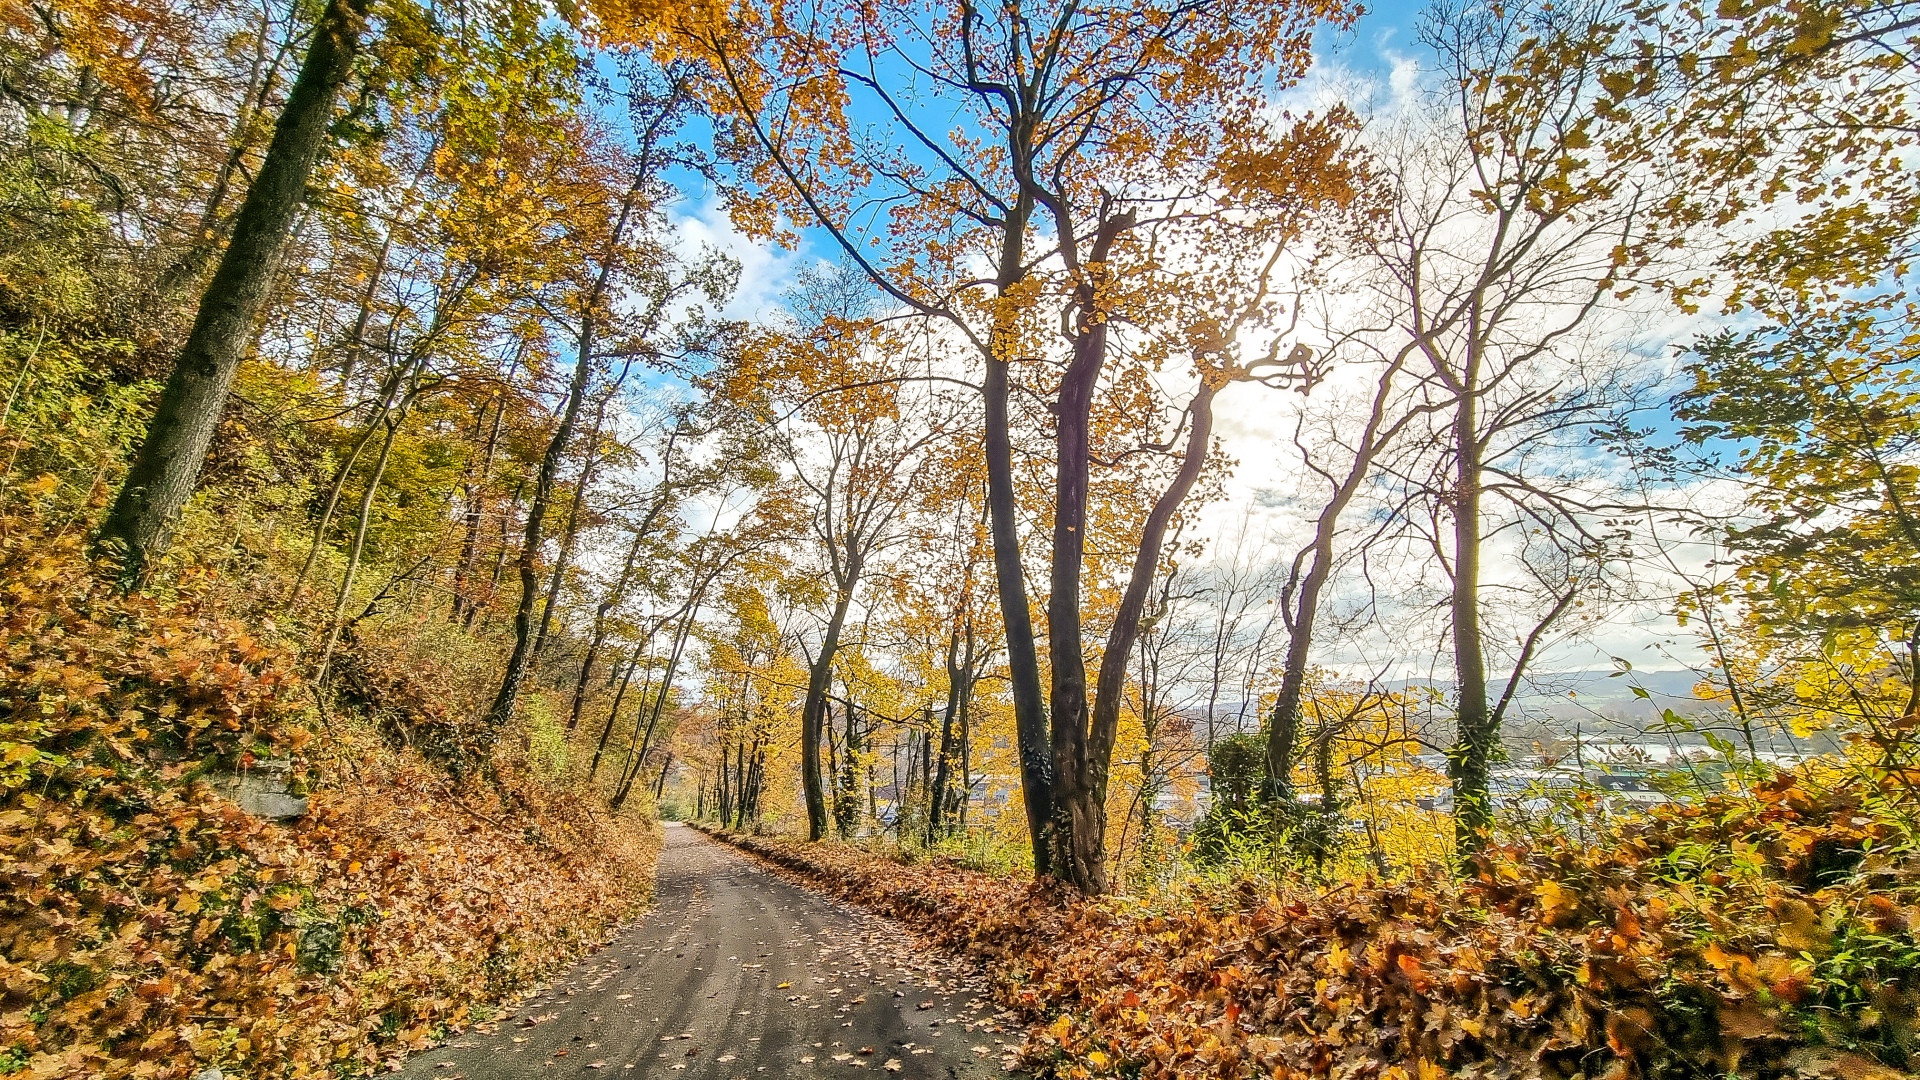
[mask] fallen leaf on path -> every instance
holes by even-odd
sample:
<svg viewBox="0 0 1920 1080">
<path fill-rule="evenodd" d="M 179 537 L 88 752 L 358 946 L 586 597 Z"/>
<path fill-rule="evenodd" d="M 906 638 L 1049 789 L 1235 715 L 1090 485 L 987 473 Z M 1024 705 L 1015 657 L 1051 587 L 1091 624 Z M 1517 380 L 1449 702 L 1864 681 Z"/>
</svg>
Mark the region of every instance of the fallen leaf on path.
<svg viewBox="0 0 1920 1080">
<path fill-rule="evenodd" d="M 898 1072 L 902 1070 L 903 1066 L 902 1062 L 896 1058 L 890 1058 L 883 1064 L 883 1068 L 892 1072 Z"/>
</svg>

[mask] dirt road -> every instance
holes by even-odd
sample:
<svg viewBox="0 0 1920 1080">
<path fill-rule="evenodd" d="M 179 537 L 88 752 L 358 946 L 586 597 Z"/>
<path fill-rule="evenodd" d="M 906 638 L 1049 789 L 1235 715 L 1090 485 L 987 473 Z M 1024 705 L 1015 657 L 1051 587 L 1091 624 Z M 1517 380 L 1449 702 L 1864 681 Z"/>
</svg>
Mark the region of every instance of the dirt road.
<svg viewBox="0 0 1920 1080">
<path fill-rule="evenodd" d="M 723 1080 L 768 1077 L 845 1075 L 855 1069 L 908 1078 L 1004 1077 L 1003 1058 L 1020 1037 L 997 1016 L 978 977 L 965 964 L 919 949 L 900 926 L 788 883 L 746 857 L 684 826 L 668 825 L 654 908 L 487 1032 L 471 1032 L 410 1060 L 401 1075 L 419 1080 L 625 1076 Z"/>
</svg>

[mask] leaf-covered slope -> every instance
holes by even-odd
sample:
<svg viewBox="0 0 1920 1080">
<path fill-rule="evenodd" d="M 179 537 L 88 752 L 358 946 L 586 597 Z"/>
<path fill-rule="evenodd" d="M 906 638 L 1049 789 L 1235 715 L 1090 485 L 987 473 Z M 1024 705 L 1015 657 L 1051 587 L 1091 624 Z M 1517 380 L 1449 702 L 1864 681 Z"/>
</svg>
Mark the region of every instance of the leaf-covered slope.
<svg viewBox="0 0 1920 1080">
<path fill-rule="evenodd" d="M 291 659 L 187 596 L 172 601 L 119 597 L 92 577 L 73 539 L 13 533 L 0 542 L 0 843 L 0 1072 L 38 1076 L 181 1077 L 214 1063 L 256 1078 L 363 1072 L 445 1030 L 485 1019 L 485 1006 L 599 940 L 649 893 L 658 832 L 650 821 L 591 813 L 567 794 L 504 772 L 495 786 L 456 793 L 439 770 L 368 735 L 334 729 L 299 779 L 315 782 L 310 813 L 286 826 L 251 817 L 215 793 L 208 778 L 268 755 L 302 757 L 311 724 Z"/>
<path fill-rule="evenodd" d="M 940 942 L 988 957 L 1000 997 L 1032 1021 L 1027 1058 L 1061 1076 L 1430 1078 L 1439 1075 L 1585 1077 L 1797 1076 L 1896 1077 L 1912 1067 L 1920 948 L 1914 937 L 1920 876 L 1910 853 L 1894 849 L 1883 793 L 1844 788 L 1819 794 L 1790 773 L 1750 797 L 1666 809 L 1600 844 L 1502 850 L 1485 857 L 1476 878 L 1348 884 L 1325 891 L 1252 885 L 1145 905 L 1084 900 L 937 861 L 906 864 L 856 848 L 736 835 L 731 841 L 841 895 L 901 919 Z"/>
</svg>

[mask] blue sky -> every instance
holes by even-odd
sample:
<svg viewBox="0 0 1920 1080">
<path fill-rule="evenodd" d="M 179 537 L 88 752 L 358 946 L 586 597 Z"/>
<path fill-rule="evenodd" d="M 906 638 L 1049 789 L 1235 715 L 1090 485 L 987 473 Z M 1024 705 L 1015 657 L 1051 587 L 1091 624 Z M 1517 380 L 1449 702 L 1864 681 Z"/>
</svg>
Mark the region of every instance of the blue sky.
<svg viewBox="0 0 1920 1080">
<path fill-rule="evenodd" d="M 802 230 L 798 247 L 790 250 L 748 241 L 732 232 L 716 193 L 710 190 L 697 174 L 687 171 L 679 179 L 686 198 L 676 220 L 686 249 L 709 243 L 731 253 L 742 265 L 742 289 L 728 313 L 737 317 L 755 318 L 775 307 L 802 268 L 821 261 L 836 261 L 841 255 L 833 241 L 818 229 Z M 1307 80 L 1310 87 L 1338 83 L 1344 92 L 1357 89 L 1353 83 L 1374 83 L 1376 100 L 1388 96 L 1396 68 L 1410 75 L 1409 61 L 1420 51 L 1413 31 L 1424 4 L 1415 0 L 1386 0 L 1369 8 L 1351 31 L 1324 31 L 1315 45 L 1322 62 Z M 877 113 L 871 117 L 855 116 L 856 122 L 885 120 Z M 707 136 L 705 130 L 690 130 L 687 135 L 697 140 Z"/>
</svg>

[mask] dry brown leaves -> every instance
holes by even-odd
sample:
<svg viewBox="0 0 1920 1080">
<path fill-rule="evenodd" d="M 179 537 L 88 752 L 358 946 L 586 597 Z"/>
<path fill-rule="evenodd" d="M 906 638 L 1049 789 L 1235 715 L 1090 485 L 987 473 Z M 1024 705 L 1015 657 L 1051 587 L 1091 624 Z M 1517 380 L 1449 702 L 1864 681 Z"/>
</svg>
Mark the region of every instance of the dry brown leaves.
<svg viewBox="0 0 1920 1080">
<path fill-rule="evenodd" d="M 658 835 L 650 823 L 590 813 L 582 803 L 520 779 L 507 764 L 497 784 L 456 794 L 440 771 L 369 736 L 330 732 L 330 757 L 308 815 L 289 826 L 253 819 L 211 791 L 205 774 L 246 764 L 248 756 L 301 752 L 301 705 L 291 660 L 195 602 L 116 597 L 92 578 L 74 540 L 0 538 L 0 912 L 0 1075 L 181 1078 L 212 1064 L 255 1078 L 355 1074 L 477 1019 L 477 1010 L 598 942 L 649 892 Z"/>
<path fill-rule="evenodd" d="M 726 838 L 833 893 L 901 920 L 941 944 L 987 957 L 998 997 L 1033 1025 L 1024 1051 L 1030 1066 L 1059 1076 L 1429 1078 L 1437 1076 L 1531 1077 L 1834 1076 L 1868 1080 L 1908 1075 L 1919 1003 L 1915 858 L 1898 846 L 1886 815 L 1854 788 L 1817 794 L 1786 773 L 1755 796 L 1670 808 L 1592 847 L 1555 843 L 1491 853 L 1470 881 L 1435 875 L 1402 882 L 1353 882 L 1334 890 L 1240 888 L 1175 911 L 1149 911 L 1120 900 L 1090 900 L 935 862 L 906 863 L 845 846 L 739 836 Z"/>
</svg>

